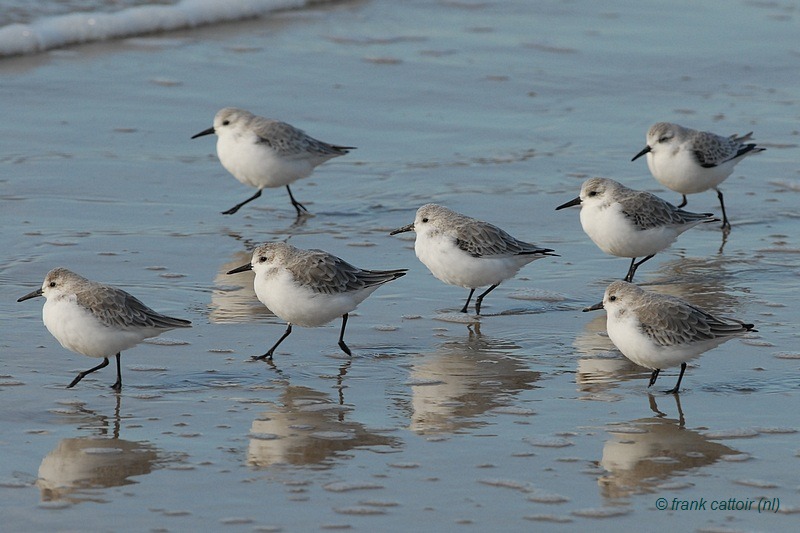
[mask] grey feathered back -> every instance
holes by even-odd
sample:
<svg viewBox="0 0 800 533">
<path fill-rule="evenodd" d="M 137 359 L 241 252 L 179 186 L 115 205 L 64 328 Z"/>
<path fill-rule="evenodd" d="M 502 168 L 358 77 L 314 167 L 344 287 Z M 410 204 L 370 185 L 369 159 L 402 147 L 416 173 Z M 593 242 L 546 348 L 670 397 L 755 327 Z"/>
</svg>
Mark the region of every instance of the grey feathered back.
<svg viewBox="0 0 800 533">
<path fill-rule="evenodd" d="M 749 331 L 753 331 L 754 324 L 747 324 L 737 319 L 714 316 L 704 310 L 672 296 L 654 294 L 642 290 L 645 304 L 637 309 L 637 316 L 641 324 L 642 330 L 660 345 L 671 346 L 700 341 L 719 339 L 743 333 Z"/>
<path fill-rule="evenodd" d="M 285 265 L 291 272 L 296 281 L 316 292 L 328 294 L 342 293 L 379 285 L 396 279 L 406 274 L 407 269 L 385 270 L 366 270 L 355 266 L 336 256 L 322 250 L 313 249 L 309 250 L 297 250 L 299 253 L 294 254 L 291 261 Z"/>
</svg>

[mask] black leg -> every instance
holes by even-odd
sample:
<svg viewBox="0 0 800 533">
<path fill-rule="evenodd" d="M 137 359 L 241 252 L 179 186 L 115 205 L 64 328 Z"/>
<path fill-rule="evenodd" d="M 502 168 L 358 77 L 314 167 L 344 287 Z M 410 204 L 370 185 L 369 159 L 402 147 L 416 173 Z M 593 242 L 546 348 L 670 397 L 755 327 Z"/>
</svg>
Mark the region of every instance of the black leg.
<svg viewBox="0 0 800 533">
<path fill-rule="evenodd" d="M 655 253 L 644 258 L 640 262 L 635 262 L 635 258 L 632 259 L 629 269 L 628 273 L 623 281 L 632 282 L 635 273 L 639 266 L 650 259 L 653 258 Z"/>
<path fill-rule="evenodd" d="M 116 355 L 117 373 L 117 381 L 110 387 L 116 391 L 120 391 L 122 387 L 121 366 L 121 353 L 118 352 Z"/>
<path fill-rule="evenodd" d="M 633 276 L 635 272 L 636 268 L 635 261 L 636 257 L 632 258 L 631 263 L 629 267 L 629 269 L 624 279 L 624 281 L 628 282 L 632 282 Z"/>
<path fill-rule="evenodd" d="M 343 351 L 349 356 L 353 356 L 352 355 L 351 351 L 344 341 L 344 337 L 345 329 L 347 322 L 348 318 L 348 314 L 346 312 L 342 317 L 342 325 L 339 338 L 338 344 Z"/>
<path fill-rule="evenodd" d="M 722 212 L 723 216 L 722 228 L 725 229 L 730 230 L 731 226 L 728 220 L 725 209 L 723 197 L 723 193 L 717 188 L 717 195 L 720 202 Z"/>
<path fill-rule="evenodd" d="M 660 369 L 655 369 L 652 373 L 649 381 L 648 388 L 655 384 L 656 381 L 660 372 Z"/>
<path fill-rule="evenodd" d="M 480 310 L 483 299 L 488 293 L 495 289 L 498 285 L 499 284 L 495 284 L 495 285 L 490 286 L 486 291 L 479 295 L 476 301 L 475 308 L 476 306 L 476 315 L 480 315 Z"/>
<path fill-rule="evenodd" d="M 303 212 L 308 212 L 307 208 L 295 199 L 288 184 L 286 188 L 289 195 L 292 204 L 296 210 L 298 217 L 302 216 Z"/>
<path fill-rule="evenodd" d="M 680 208 L 685 207 L 687 204 L 687 198 L 685 194 L 683 195 L 682 196 L 682 202 L 676 207 Z"/>
<path fill-rule="evenodd" d="M 639 261 L 635 264 L 634 272 L 642 264 L 651 259 L 656 255 L 654 254 L 653 254 L 646 257 Z"/>
<path fill-rule="evenodd" d="M 227 210 L 221 213 L 227 215 L 235 214 L 241 207 L 250 202 L 260 197 L 263 190 L 259 189 L 254 195 L 242 202 Z"/>
<path fill-rule="evenodd" d="M 101 369 L 105 367 L 109 364 L 108 358 L 104 358 L 102 363 L 86 371 L 80 372 L 76 377 L 66 388 L 71 388 L 75 386 L 79 382 L 87 375 Z"/>
<path fill-rule="evenodd" d="M 664 392 L 668 394 L 677 394 L 679 391 L 680 385 L 685 371 L 687 366 L 687 362 L 686 364 L 685 362 L 681 364 L 681 369 L 678 380 L 676 386 L 672 389 L 665 391 Z"/>
<path fill-rule="evenodd" d="M 471 289 L 466 302 L 461 310 L 462 313 L 467 313 L 468 311 L 468 306 L 474 293 L 475 289 Z"/>
<path fill-rule="evenodd" d="M 281 344 L 284 339 L 290 335 L 292 331 L 292 327 L 291 323 L 287 323 L 287 328 L 284 333 L 274 345 L 264 354 L 260 356 L 253 356 L 252 358 L 255 360 L 272 360 L 274 350 Z"/>
</svg>

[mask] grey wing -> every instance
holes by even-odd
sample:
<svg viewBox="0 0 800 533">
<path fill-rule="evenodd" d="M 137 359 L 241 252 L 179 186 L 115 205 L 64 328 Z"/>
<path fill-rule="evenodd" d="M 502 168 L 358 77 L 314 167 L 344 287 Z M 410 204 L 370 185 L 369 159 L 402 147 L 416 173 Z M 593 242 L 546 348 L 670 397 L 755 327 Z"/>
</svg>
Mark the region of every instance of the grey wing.
<svg viewBox="0 0 800 533">
<path fill-rule="evenodd" d="M 540 254 L 544 255 L 554 250 L 539 247 L 533 244 L 518 240 L 503 230 L 491 224 L 478 221 L 472 221 L 457 228 L 456 246 L 475 257 L 505 257 L 526 254 Z"/>
<path fill-rule="evenodd" d="M 734 335 L 750 331 L 754 331 L 754 324 L 749 324 L 737 319 L 726 317 L 720 317 L 714 316 L 701 309 L 692 307 L 699 313 L 701 313 L 705 316 L 711 332 L 717 337 Z"/>
<path fill-rule="evenodd" d="M 315 155 L 319 157 L 326 158 L 347 154 L 352 147 L 335 146 L 318 140 L 311 137 L 301 130 L 287 123 L 266 119 L 259 117 L 255 130 L 260 142 L 269 146 L 284 157 Z"/>
<path fill-rule="evenodd" d="M 136 298 L 123 290 L 114 287 L 103 285 L 94 285 L 91 290 L 78 293 L 77 300 L 79 304 L 89 309 L 96 318 L 108 327 L 132 328 L 150 327 L 160 329 L 169 329 L 179 327 L 188 327 L 192 324 L 188 321 L 163 315 L 151 309 Z"/>
<path fill-rule="evenodd" d="M 715 218 L 713 213 L 697 213 L 683 210 L 679 208 L 675 208 L 674 216 L 676 217 L 680 224 L 686 224 L 693 223 L 699 221 L 719 221 Z"/>
<path fill-rule="evenodd" d="M 361 269 L 333 255 L 321 250 L 309 250 L 310 253 L 301 258 L 291 266 L 295 280 L 316 292 L 334 294 L 359 290 L 368 287 L 385 283 L 405 275 L 406 269 L 382 271 Z"/>
<path fill-rule="evenodd" d="M 639 309 L 638 317 L 640 321 L 642 330 L 657 344 L 663 346 L 675 346 L 693 342 L 713 339 L 714 337 L 705 315 L 697 312 L 694 308 L 681 302 L 669 300 L 649 301 L 647 307 Z"/>
<path fill-rule="evenodd" d="M 637 191 L 619 200 L 624 215 L 640 230 L 644 230 L 667 225 L 685 223 L 682 213 L 690 213 L 679 209 L 672 204 L 650 193 L 643 191 Z"/>
<path fill-rule="evenodd" d="M 693 141 L 693 151 L 698 162 L 702 167 L 709 168 L 717 166 L 752 150 L 757 145 L 742 145 L 735 136 L 729 137 L 724 137 L 708 132 L 698 132 Z"/>
<path fill-rule="evenodd" d="M 672 346 L 730 336 L 752 330 L 753 326 L 733 319 L 718 318 L 703 310 L 679 300 L 670 298 L 656 300 L 649 300 L 646 308 L 640 308 L 638 316 L 642 330 L 661 346 Z"/>
</svg>

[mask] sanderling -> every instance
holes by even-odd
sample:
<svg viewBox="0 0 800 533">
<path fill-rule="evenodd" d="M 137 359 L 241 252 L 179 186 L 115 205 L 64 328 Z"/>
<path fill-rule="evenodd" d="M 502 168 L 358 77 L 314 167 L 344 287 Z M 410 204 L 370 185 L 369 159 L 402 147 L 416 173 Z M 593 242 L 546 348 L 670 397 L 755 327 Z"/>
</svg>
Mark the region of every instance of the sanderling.
<svg viewBox="0 0 800 533">
<path fill-rule="evenodd" d="M 145 339 L 157 336 L 164 332 L 175 328 L 192 326 L 190 321 L 163 315 L 151 309 L 129 293 L 112 286 L 88 280 L 64 268 L 55 268 L 46 275 L 42 287 L 18 299 L 19 302 L 42 295 L 47 299 L 43 307 L 43 323 L 64 348 L 90 357 L 103 358 L 103 363 L 80 373 L 66 388 L 72 388 L 87 375 L 109 365 L 109 356 L 116 355 L 117 380 L 110 388 L 119 391 L 122 386 L 120 361 L 121 351 L 134 347 Z"/>
<path fill-rule="evenodd" d="M 490 287 L 478 296 L 475 304 L 476 314 L 480 314 L 483 298 L 503 281 L 514 277 L 523 266 L 545 256 L 558 256 L 551 250 L 518 240 L 496 226 L 458 213 L 437 204 L 425 204 L 416 211 L 415 222 L 392 231 L 390 235 L 411 231 L 416 231 L 415 254 L 436 278 L 448 284 L 471 289 L 461 312 L 465 313 L 476 288 L 486 286 Z"/>
<path fill-rule="evenodd" d="M 229 271 L 228 275 L 252 269 L 255 273 L 254 288 L 257 298 L 277 316 L 288 323 L 285 333 L 265 354 L 253 358 L 261 360 L 272 359 L 274 351 L 292 331 L 292 325 L 311 327 L 321 326 L 340 316 L 342 323 L 338 344 L 347 355 L 353 355 L 343 340 L 349 313 L 381 285 L 405 275 L 407 269 L 385 270 L 364 270 L 350 264 L 340 258 L 321 250 L 303 250 L 282 242 L 259 244 L 253 252 L 251 262 Z"/>
<path fill-rule="evenodd" d="M 244 205 L 259 197 L 263 189 L 285 186 L 298 216 L 309 210 L 294 198 L 289 185 L 295 181 L 309 176 L 317 166 L 332 158 L 344 155 L 356 147 L 332 145 L 315 139 L 290 124 L 254 115 L 247 111 L 235 108 L 222 108 L 215 116 L 213 126 L 194 135 L 192 139 L 214 133 L 218 136 L 217 153 L 222 165 L 240 182 L 259 189 L 253 196 L 222 213 L 234 214 Z"/>
<path fill-rule="evenodd" d="M 577 205 L 581 205 L 580 220 L 584 231 L 601 250 L 610 255 L 632 258 L 629 270 L 624 280 L 630 282 L 639 266 L 672 244 L 680 234 L 702 222 L 717 220 L 711 213 L 694 213 L 680 209 L 648 192 L 630 189 L 613 180 L 605 178 L 590 178 L 583 183 L 580 196 L 557 207 L 557 210 Z M 636 257 L 644 257 L 637 262 Z"/>
<path fill-rule="evenodd" d="M 688 361 L 717 346 L 735 336 L 755 330 L 754 325 L 730 318 L 716 317 L 702 309 L 676 297 L 646 291 L 635 285 L 624 281 L 615 281 L 607 287 L 602 302 L 585 310 L 587 311 L 605 308 L 607 315 L 607 330 L 609 337 L 623 354 L 634 363 L 652 370 L 648 388 L 655 383 L 661 369 L 681 365 L 681 370 L 676 386 L 665 393 L 678 393 Z"/>
<path fill-rule="evenodd" d="M 751 139 L 752 132 L 742 136 L 734 135 L 723 137 L 710 132 L 699 131 L 671 123 L 660 122 L 651 126 L 647 134 L 647 145 L 631 161 L 647 154 L 647 164 L 652 174 L 658 182 L 672 190 L 682 194 L 682 203 L 677 207 L 684 207 L 687 203 L 686 195 L 702 192 L 712 188 L 716 191 L 721 207 L 723 218 L 722 227 L 730 229 L 730 225 L 726 213 L 722 192 L 717 188 L 732 172 L 736 164 L 747 155 L 753 154 L 766 150 L 753 143 L 744 143 Z"/>
</svg>

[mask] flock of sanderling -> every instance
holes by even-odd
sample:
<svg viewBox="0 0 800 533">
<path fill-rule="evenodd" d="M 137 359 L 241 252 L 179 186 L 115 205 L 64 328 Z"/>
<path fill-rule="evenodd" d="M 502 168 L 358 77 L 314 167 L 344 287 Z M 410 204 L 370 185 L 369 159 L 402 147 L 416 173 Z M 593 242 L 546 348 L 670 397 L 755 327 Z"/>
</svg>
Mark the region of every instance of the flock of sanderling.
<svg viewBox="0 0 800 533">
<path fill-rule="evenodd" d="M 679 207 L 647 192 L 636 191 L 608 178 L 586 179 L 577 198 L 558 206 L 556 210 L 579 205 L 581 226 L 604 253 L 632 259 L 624 280 L 610 283 L 601 302 L 584 310 L 606 309 L 608 335 L 620 351 L 632 362 L 652 370 L 649 386 L 654 384 L 661 369 L 681 365 L 677 384 L 667 392 L 678 393 L 688 361 L 736 335 L 754 331 L 754 325 L 734 319 L 715 316 L 681 299 L 646 291 L 632 283 L 637 267 L 671 245 L 682 233 L 699 224 L 720 220 L 712 214 L 685 211 L 686 195 L 715 189 L 722 209 L 722 230 L 731 230 L 719 186 L 743 157 L 765 150 L 748 141 L 752 134 L 724 137 L 668 123 L 657 123 L 647 132 L 647 145 L 632 160 L 646 154 L 650 171 L 660 183 L 684 196 Z M 352 354 L 344 340 L 348 314 L 381 285 L 406 275 L 406 269 L 374 270 L 361 269 L 323 250 L 302 250 L 281 241 L 257 245 L 249 263 L 228 272 L 254 271 L 254 289 L 259 300 L 288 325 L 284 333 L 266 353 L 253 358 L 272 360 L 275 349 L 291 334 L 293 325 L 314 327 L 342 317 L 338 346 L 348 355 Z M 110 356 L 116 356 L 117 379 L 111 388 L 121 390 L 120 352 L 168 330 L 192 326 L 189 321 L 162 315 L 121 289 L 86 279 L 64 268 L 55 268 L 46 275 L 42 287 L 18 299 L 22 301 L 44 295 L 43 323 L 65 349 L 104 360 L 98 365 L 77 375 L 67 387 L 72 387 L 87 375 L 108 365 Z M 470 290 L 461 312 L 466 313 L 476 288 L 489 287 L 475 299 L 475 314 L 479 315 L 483 299 L 503 281 L 514 277 L 523 266 L 539 258 L 556 255 L 553 250 L 516 239 L 500 228 L 432 203 L 419 207 L 414 222 L 392 231 L 392 235 L 414 230 L 416 255 L 438 280 Z M 289 184 L 310 175 L 315 167 L 354 148 L 319 142 L 293 126 L 231 107 L 218 111 L 212 126 L 191 138 L 216 133 L 218 160 L 239 181 L 258 189 L 254 195 L 222 213 L 230 215 L 260 196 L 263 189 L 285 186 L 299 218 L 308 211 L 293 195 Z"/>
</svg>

